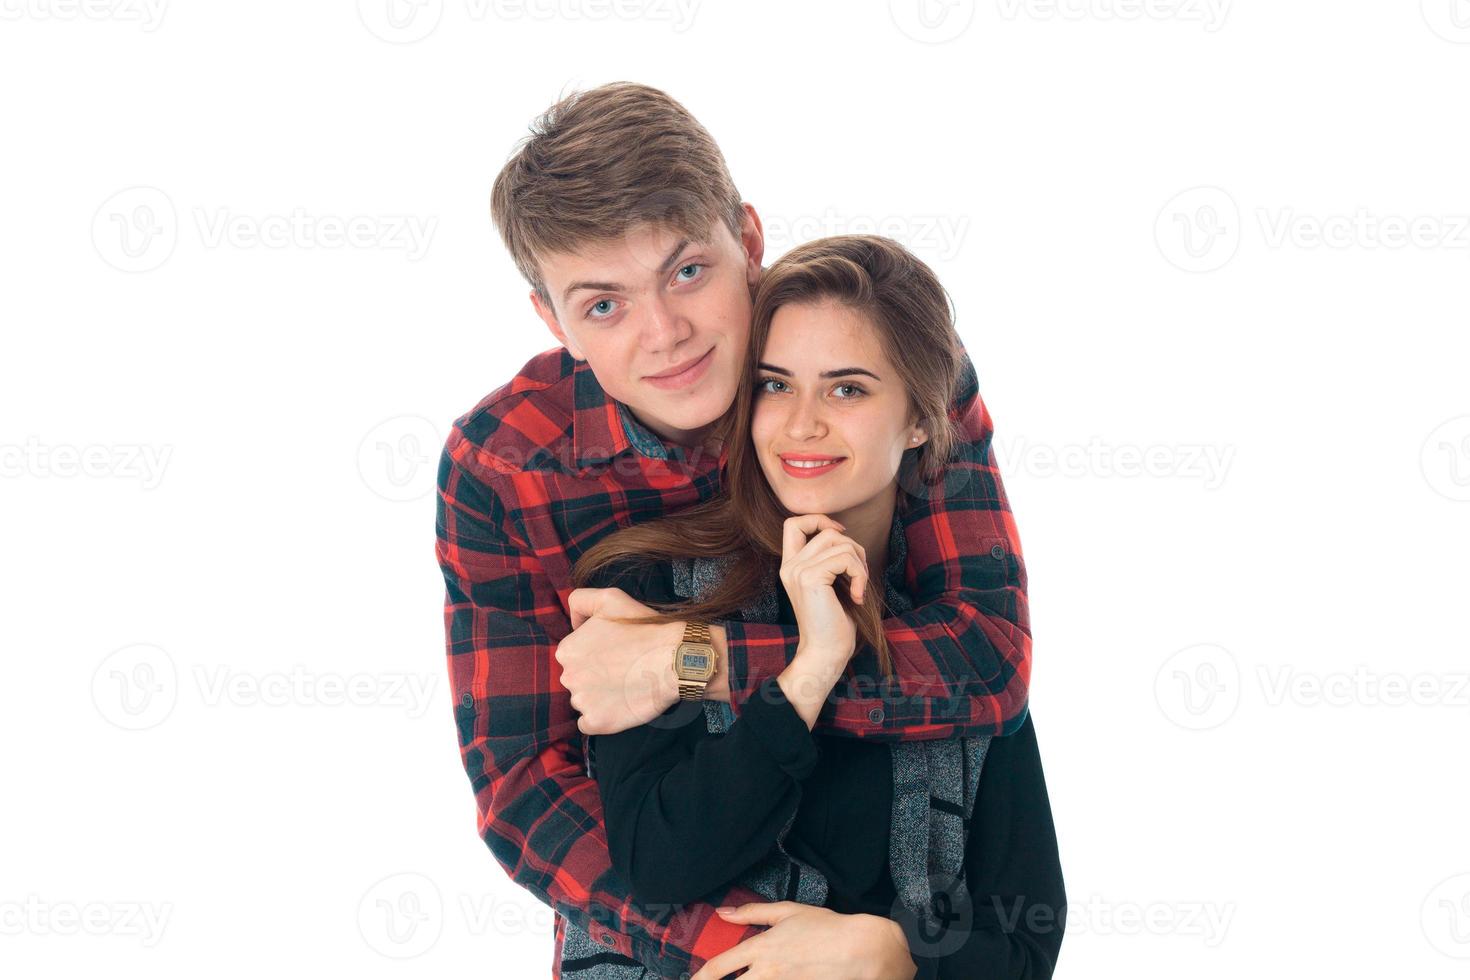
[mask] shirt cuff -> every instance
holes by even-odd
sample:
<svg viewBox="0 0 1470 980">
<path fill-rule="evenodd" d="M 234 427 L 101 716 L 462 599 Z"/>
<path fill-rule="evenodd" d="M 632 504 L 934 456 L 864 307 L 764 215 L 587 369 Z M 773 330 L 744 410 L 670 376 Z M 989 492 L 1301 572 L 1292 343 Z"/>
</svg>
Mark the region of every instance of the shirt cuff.
<svg viewBox="0 0 1470 980">
<path fill-rule="evenodd" d="M 816 746 L 807 725 L 787 699 L 775 676 L 767 676 L 742 706 L 739 721 L 748 728 L 772 760 L 793 779 L 799 781 L 810 775 L 818 760 Z"/>
</svg>

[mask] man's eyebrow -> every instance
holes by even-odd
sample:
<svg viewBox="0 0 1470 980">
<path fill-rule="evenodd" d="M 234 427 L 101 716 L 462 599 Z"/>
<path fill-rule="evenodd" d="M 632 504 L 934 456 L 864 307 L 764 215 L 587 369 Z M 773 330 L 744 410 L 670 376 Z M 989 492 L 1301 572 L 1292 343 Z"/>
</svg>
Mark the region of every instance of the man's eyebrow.
<svg viewBox="0 0 1470 980">
<path fill-rule="evenodd" d="M 819 377 L 824 379 L 856 375 L 864 375 L 881 382 L 881 378 L 869 370 L 858 367 L 849 367 L 821 372 Z M 762 362 L 757 365 L 759 369 L 790 377 L 793 373 L 788 370 Z"/>
<path fill-rule="evenodd" d="M 563 292 L 563 303 L 567 301 L 574 292 L 582 290 L 618 292 L 623 290 L 623 286 L 617 283 L 596 281 L 581 281 L 571 283 Z M 679 256 L 690 243 L 690 239 L 686 238 L 680 240 L 662 262 L 656 271 L 660 276 L 673 267 Z"/>
</svg>

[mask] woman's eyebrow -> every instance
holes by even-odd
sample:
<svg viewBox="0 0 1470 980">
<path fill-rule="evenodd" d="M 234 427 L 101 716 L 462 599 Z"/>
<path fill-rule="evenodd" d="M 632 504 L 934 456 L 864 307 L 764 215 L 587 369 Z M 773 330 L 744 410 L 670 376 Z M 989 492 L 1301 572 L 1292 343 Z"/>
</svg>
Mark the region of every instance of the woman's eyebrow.
<svg viewBox="0 0 1470 980">
<path fill-rule="evenodd" d="M 855 375 L 863 375 L 873 378 L 876 382 L 882 380 L 878 375 L 866 369 L 858 367 L 843 368 L 825 371 L 818 376 L 824 379 Z M 786 376 L 793 376 L 789 370 L 762 362 L 757 365 L 759 369 Z"/>
</svg>

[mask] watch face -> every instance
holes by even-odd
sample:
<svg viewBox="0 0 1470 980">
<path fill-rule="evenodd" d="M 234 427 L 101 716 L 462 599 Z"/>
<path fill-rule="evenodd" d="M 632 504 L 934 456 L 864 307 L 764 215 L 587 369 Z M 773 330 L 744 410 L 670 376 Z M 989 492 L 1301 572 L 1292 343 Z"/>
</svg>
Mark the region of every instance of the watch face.
<svg viewBox="0 0 1470 980">
<path fill-rule="evenodd" d="M 677 664 L 679 674 L 687 679 L 708 680 L 713 674 L 715 667 L 714 659 L 706 646 L 702 645 L 686 644 L 678 648 Z"/>
</svg>

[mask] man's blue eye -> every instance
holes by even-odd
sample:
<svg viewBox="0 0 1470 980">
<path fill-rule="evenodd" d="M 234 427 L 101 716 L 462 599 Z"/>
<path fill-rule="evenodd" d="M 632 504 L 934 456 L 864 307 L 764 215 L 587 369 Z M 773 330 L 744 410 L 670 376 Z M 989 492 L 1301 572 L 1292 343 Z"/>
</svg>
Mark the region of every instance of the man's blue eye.
<svg viewBox="0 0 1470 980">
<path fill-rule="evenodd" d="M 684 276 L 685 273 L 689 273 L 689 278 L 692 278 L 702 266 L 702 265 L 695 263 L 691 263 L 680 268 L 678 271 L 678 276 Z M 689 270 L 696 270 L 692 272 Z M 688 281 L 686 278 L 684 281 Z"/>
<path fill-rule="evenodd" d="M 613 301 L 605 299 L 597 302 L 589 309 L 589 315 L 600 318 L 609 315 L 612 311 Z"/>
</svg>

